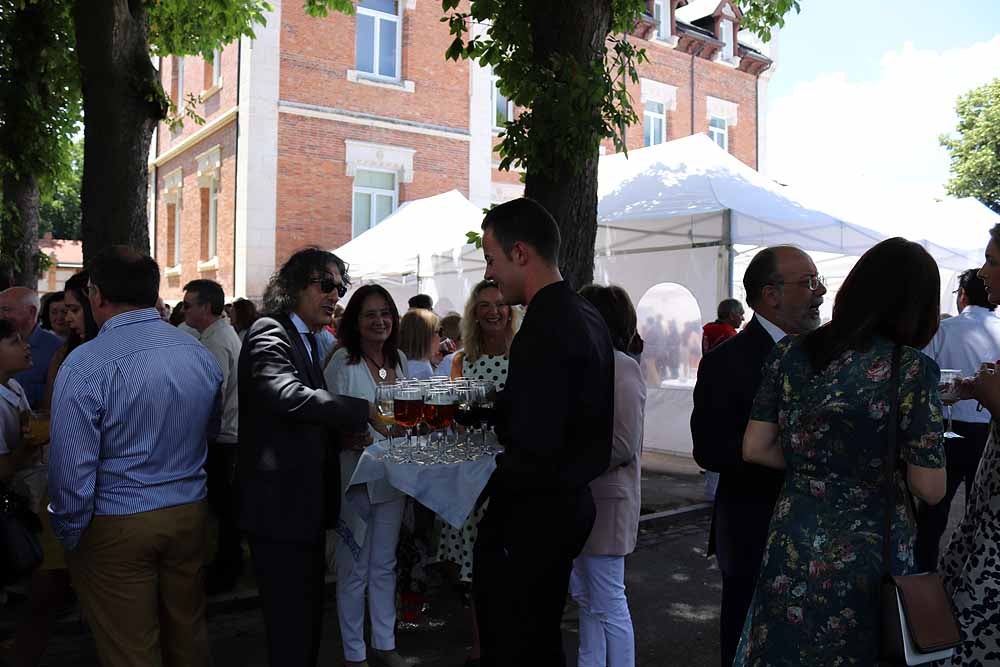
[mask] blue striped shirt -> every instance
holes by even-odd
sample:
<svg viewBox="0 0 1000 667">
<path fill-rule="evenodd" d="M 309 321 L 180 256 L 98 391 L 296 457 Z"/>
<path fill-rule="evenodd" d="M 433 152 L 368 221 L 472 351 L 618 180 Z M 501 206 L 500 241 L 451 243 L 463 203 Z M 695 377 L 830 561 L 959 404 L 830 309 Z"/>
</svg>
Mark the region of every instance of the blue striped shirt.
<svg viewBox="0 0 1000 667">
<path fill-rule="evenodd" d="M 199 501 L 206 496 L 204 465 L 207 451 L 207 430 L 218 423 L 222 373 L 213 355 L 194 338 L 161 320 L 155 308 L 123 312 L 104 323 L 97 337 L 74 350 L 58 370 L 52 404 L 49 484 L 51 523 L 57 538 L 72 551 L 94 515 L 129 515 Z"/>
</svg>

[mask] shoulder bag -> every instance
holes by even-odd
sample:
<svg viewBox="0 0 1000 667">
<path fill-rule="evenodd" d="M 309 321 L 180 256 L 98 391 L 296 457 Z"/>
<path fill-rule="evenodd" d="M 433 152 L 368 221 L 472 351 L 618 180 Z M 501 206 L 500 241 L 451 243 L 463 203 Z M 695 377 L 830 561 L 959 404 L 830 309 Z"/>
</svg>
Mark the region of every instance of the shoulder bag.
<svg viewBox="0 0 1000 667">
<path fill-rule="evenodd" d="M 42 563 L 43 554 L 39 539 L 41 528 L 39 519 L 31 510 L 26 499 L 11 491 L 0 487 L 0 584 L 12 583 L 28 575 Z"/>
<path fill-rule="evenodd" d="M 880 658 L 883 665 L 918 665 L 952 657 L 955 647 L 961 644 L 961 634 L 952 603 L 939 574 L 932 572 L 900 576 L 892 576 L 892 543 L 891 520 L 896 505 L 897 491 L 893 473 L 897 466 L 897 443 L 901 348 L 897 345 L 892 353 L 891 398 L 887 429 L 888 435 L 888 454 L 884 468 L 886 505 L 883 547 L 883 580 L 881 586 L 881 635 Z"/>
</svg>

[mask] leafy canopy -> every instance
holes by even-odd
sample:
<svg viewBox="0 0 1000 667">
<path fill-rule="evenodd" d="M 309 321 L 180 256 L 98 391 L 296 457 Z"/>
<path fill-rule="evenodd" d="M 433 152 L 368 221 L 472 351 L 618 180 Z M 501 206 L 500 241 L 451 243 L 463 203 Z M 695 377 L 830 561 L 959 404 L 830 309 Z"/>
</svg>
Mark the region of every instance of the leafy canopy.
<svg viewBox="0 0 1000 667">
<path fill-rule="evenodd" d="M 941 135 L 940 142 L 949 152 L 951 177 L 946 186 L 947 193 L 959 197 L 973 196 L 994 211 L 1000 213 L 1000 77 L 991 82 L 969 92 L 958 99 L 955 109 L 959 118 L 958 136 Z"/>
</svg>

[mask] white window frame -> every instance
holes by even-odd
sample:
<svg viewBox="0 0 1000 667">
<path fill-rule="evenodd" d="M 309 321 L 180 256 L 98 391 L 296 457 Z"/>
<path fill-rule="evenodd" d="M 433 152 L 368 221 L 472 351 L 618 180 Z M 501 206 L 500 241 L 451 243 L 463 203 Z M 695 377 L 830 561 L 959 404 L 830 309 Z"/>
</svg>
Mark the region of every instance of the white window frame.
<svg viewBox="0 0 1000 667">
<path fill-rule="evenodd" d="M 650 99 L 645 101 L 643 112 L 643 122 L 644 144 L 646 146 L 654 145 L 658 143 L 662 143 L 667 142 L 666 104 L 658 101 Z M 659 124 L 661 141 L 648 144 L 646 142 L 646 133 L 647 123 L 655 123 Z M 659 104 L 664 111 L 659 112 L 650 109 L 650 104 Z"/>
<path fill-rule="evenodd" d="M 165 267 L 165 276 L 179 275 L 181 262 L 180 251 L 181 247 L 180 243 L 182 219 L 183 185 L 183 173 L 180 167 L 164 175 L 164 186 L 162 194 L 163 200 L 168 214 L 170 205 L 174 205 L 174 214 L 173 218 L 174 228 L 174 234 L 172 238 L 167 235 L 166 240 L 168 249 L 164 261 L 169 260 L 169 247 L 173 245 L 174 255 L 174 262 L 172 266 Z M 169 229 L 169 221 L 164 227 L 165 236 Z"/>
<path fill-rule="evenodd" d="M 711 139 L 724 150 L 728 152 L 728 134 L 729 124 L 726 118 L 712 115 L 709 119 L 708 135 Z M 713 121 L 722 122 L 722 128 L 713 126 Z"/>
<path fill-rule="evenodd" d="M 209 259 L 218 256 L 217 244 L 218 236 L 218 179 L 213 177 L 210 182 L 208 187 L 209 193 L 208 204 L 209 208 L 208 215 L 208 236 L 207 255 Z"/>
<path fill-rule="evenodd" d="M 671 36 L 670 23 L 670 0 L 654 0 L 653 10 L 656 23 L 655 38 L 659 40 L 668 40 Z"/>
<path fill-rule="evenodd" d="M 503 132 L 506 126 L 500 126 L 496 125 L 497 97 L 500 93 L 499 88 L 499 84 L 500 78 L 496 75 L 491 73 L 491 96 L 490 100 L 491 112 L 491 127 L 494 133 Z M 513 121 L 514 117 L 514 102 L 508 98 L 507 107 L 507 123 Z"/>
<path fill-rule="evenodd" d="M 736 43 L 736 26 L 734 22 L 726 18 L 720 18 L 719 38 L 724 44 L 721 57 L 724 61 L 731 62 L 736 56 L 735 41 Z"/>
<path fill-rule="evenodd" d="M 181 198 L 178 198 L 174 204 L 174 237 L 172 240 L 174 247 L 174 266 L 180 266 L 182 262 L 181 250 L 182 246 L 182 235 L 181 231 L 182 223 L 182 207 Z"/>
<path fill-rule="evenodd" d="M 352 186 L 352 194 L 351 201 L 352 205 L 351 216 L 352 238 L 355 238 L 365 231 L 372 229 L 382 221 L 375 222 L 376 211 L 375 202 L 375 195 L 392 195 L 392 209 L 390 214 L 395 213 L 398 207 L 399 173 L 393 170 L 373 168 L 365 166 L 357 169 L 354 174 L 355 180 Z M 371 204 L 369 208 L 369 219 L 367 228 L 355 234 L 354 226 L 355 222 L 354 199 L 357 194 L 365 194 L 371 196 Z M 387 173 L 392 175 L 394 185 L 392 190 L 368 186 L 357 186 L 357 178 L 358 172 L 364 172 Z"/>
<path fill-rule="evenodd" d="M 218 87 L 222 85 L 222 49 L 217 49 L 213 51 L 212 66 L 212 87 Z"/>
<path fill-rule="evenodd" d="M 185 92 L 184 79 L 185 73 L 184 56 L 177 56 L 176 60 L 177 70 L 177 78 L 178 82 L 177 91 L 178 91 L 176 104 L 180 113 L 183 110 L 185 105 Z"/>
<path fill-rule="evenodd" d="M 404 4 L 404 0 L 397 0 L 397 14 L 395 15 L 361 6 L 360 1 L 356 7 L 356 14 L 373 17 L 374 23 L 372 50 L 373 73 L 359 69 L 360 64 L 355 62 L 358 74 L 363 77 L 396 82 L 402 81 L 401 63 L 402 45 L 402 16 Z M 391 77 L 380 74 L 380 31 L 382 21 L 394 21 L 396 29 L 395 76 Z M 357 50 L 357 44 L 358 34 L 355 30 L 355 50 Z"/>
</svg>

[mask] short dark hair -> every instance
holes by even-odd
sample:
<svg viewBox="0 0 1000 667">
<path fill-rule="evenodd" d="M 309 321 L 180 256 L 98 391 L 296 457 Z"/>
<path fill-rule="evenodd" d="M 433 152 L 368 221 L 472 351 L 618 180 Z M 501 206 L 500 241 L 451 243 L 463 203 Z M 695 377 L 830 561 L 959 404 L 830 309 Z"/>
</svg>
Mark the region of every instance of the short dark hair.
<svg viewBox="0 0 1000 667">
<path fill-rule="evenodd" d="M 637 328 L 637 317 L 635 309 L 627 292 L 622 288 L 616 285 L 606 286 L 591 284 L 580 289 L 579 294 L 593 305 L 601 315 L 609 330 L 614 347 L 618 350 L 627 353 L 632 340 Z"/>
<path fill-rule="evenodd" d="M 369 296 L 376 295 L 383 297 L 387 303 L 392 317 L 392 329 L 387 339 L 383 345 L 383 352 L 387 365 L 394 367 L 400 363 L 398 353 L 400 330 L 400 316 L 396 305 L 392 297 L 385 288 L 377 284 L 367 284 L 361 286 L 353 293 L 341 318 L 337 333 L 338 347 L 346 348 L 350 364 L 358 363 L 362 357 L 360 326 L 360 315 L 364 302 Z"/>
<path fill-rule="evenodd" d="M 418 294 L 408 299 L 408 308 L 420 308 L 430 310 L 433 308 L 433 300 L 428 294 Z"/>
<path fill-rule="evenodd" d="M 992 241 L 998 245 L 1000 245 L 1000 223 L 993 225 L 989 232 Z"/>
<path fill-rule="evenodd" d="M 99 332 L 99 328 L 94 318 L 88 295 L 89 273 L 84 270 L 75 274 L 68 279 L 64 286 L 64 293 L 70 293 L 81 305 L 84 316 L 84 323 L 85 335 L 82 339 L 74 331 L 70 330 L 67 340 L 67 352 L 72 350 L 82 343 L 96 337 Z"/>
<path fill-rule="evenodd" d="M 780 275 L 778 271 L 777 250 L 780 246 L 764 248 L 755 255 L 748 266 L 744 274 L 743 283 L 747 302 L 750 307 L 756 310 L 766 286 L 780 281 Z"/>
<path fill-rule="evenodd" d="M 258 317 L 256 306 L 253 302 L 245 298 L 236 298 L 232 304 L 232 314 L 233 324 L 236 329 L 241 332 L 249 327 L 255 322 Z"/>
<path fill-rule="evenodd" d="M 979 306 L 994 311 L 998 305 L 990 303 L 985 284 L 982 279 L 978 276 L 979 269 L 968 269 L 960 274 L 958 278 L 959 288 L 964 292 L 969 305 Z"/>
<path fill-rule="evenodd" d="M 183 289 L 186 292 L 191 292 L 195 294 L 199 304 L 209 304 L 212 314 L 218 316 L 222 314 L 225 306 L 225 298 L 224 291 L 221 285 L 215 281 L 208 279 L 197 279 L 187 283 Z"/>
<path fill-rule="evenodd" d="M 743 305 L 736 299 L 725 299 L 720 302 L 717 308 L 717 317 L 719 321 L 727 319 L 737 312 L 743 312 Z"/>
<path fill-rule="evenodd" d="M 5 340 L 13 337 L 19 334 L 19 331 L 12 321 L 7 319 L 0 319 L 0 340 Z"/>
<path fill-rule="evenodd" d="M 270 278 L 264 297 L 264 310 L 269 314 L 288 314 L 297 308 L 300 294 L 318 274 L 325 274 L 330 263 L 335 265 L 340 273 L 345 287 L 350 285 L 347 264 L 333 253 L 315 246 L 309 246 L 294 253 Z"/>
<path fill-rule="evenodd" d="M 869 349 L 873 338 L 880 335 L 896 344 L 922 349 L 931 341 L 939 326 L 940 302 L 940 274 L 936 262 L 921 245 L 896 236 L 881 242 L 864 253 L 847 276 L 837 294 L 831 321 L 806 335 L 804 345 L 813 369 L 818 372 L 824 369 L 835 359 L 848 350 L 863 351 Z"/>
<path fill-rule="evenodd" d="M 91 284 L 97 287 L 105 299 L 112 303 L 128 305 L 141 308 L 150 308 L 156 305 L 160 281 L 159 265 L 150 257 L 127 246 L 119 245 L 109 247 L 102 251 L 89 262 L 87 267 Z"/>
<path fill-rule="evenodd" d="M 550 213 L 540 204 L 533 199 L 521 197 L 495 207 L 486 213 L 482 225 L 482 231 L 491 231 L 503 249 L 505 255 L 509 258 L 515 242 L 523 242 L 532 247 L 543 260 L 553 265 L 558 265 L 561 239 L 557 223 Z"/>
<path fill-rule="evenodd" d="M 64 293 L 60 291 L 48 293 L 41 298 L 39 319 L 43 329 L 51 330 L 51 321 L 50 308 L 53 303 L 63 302 L 64 297 Z"/>
</svg>

